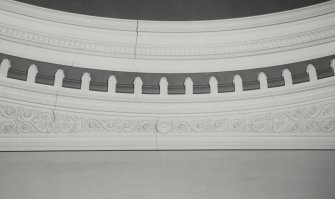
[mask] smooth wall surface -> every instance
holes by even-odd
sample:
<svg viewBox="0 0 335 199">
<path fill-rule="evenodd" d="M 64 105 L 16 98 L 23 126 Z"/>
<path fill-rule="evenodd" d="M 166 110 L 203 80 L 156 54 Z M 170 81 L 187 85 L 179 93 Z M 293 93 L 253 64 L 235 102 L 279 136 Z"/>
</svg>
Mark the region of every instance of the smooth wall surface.
<svg viewBox="0 0 335 199">
<path fill-rule="evenodd" d="M 0 152 L 0 198 L 20 199 L 22 198 L 47 199 L 75 198 L 86 199 L 112 198 L 119 199 L 214 199 L 231 198 L 266 199 L 270 198 L 275 199 L 289 198 L 296 199 L 335 199 L 335 151 L 307 151 L 298 150 L 294 151 L 92 151 L 70 152 Z"/>
</svg>

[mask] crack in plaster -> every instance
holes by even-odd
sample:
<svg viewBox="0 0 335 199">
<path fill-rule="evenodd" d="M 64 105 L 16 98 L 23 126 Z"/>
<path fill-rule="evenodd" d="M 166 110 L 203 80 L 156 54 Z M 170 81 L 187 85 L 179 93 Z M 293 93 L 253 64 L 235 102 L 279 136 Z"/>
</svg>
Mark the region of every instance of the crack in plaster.
<svg viewBox="0 0 335 199">
<path fill-rule="evenodd" d="M 136 34 L 134 50 L 134 57 L 133 59 L 134 63 L 137 57 L 137 49 L 139 33 L 139 19 L 137 19 L 136 22 L 136 30 L 135 28 Z M 159 149 L 158 144 L 158 132 L 156 128 L 155 133 L 155 140 L 156 150 L 158 150 Z M 137 64 L 136 66 L 136 77 L 137 77 L 139 73 L 139 68 Z M 133 101 L 138 102 L 138 94 L 135 95 L 135 100 Z M 159 120 L 159 115 L 158 115 L 155 123 L 155 127 L 158 122 Z M 143 90 L 142 91 L 143 93 Z"/>
<path fill-rule="evenodd" d="M 134 55 L 133 62 L 135 62 L 136 58 L 137 47 L 138 41 L 138 31 L 139 21 L 137 18 L 136 23 L 136 31 L 135 29 L 136 33 L 135 43 L 134 50 Z M 136 67 L 136 75 L 135 79 L 137 77 L 139 73 L 139 68 L 137 64 Z M 137 99 L 138 97 L 136 93 L 135 98 L 135 102 L 137 102 Z M 135 93 L 135 90 L 134 91 Z"/>
<path fill-rule="evenodd" d="M 64 70 L 64 77 L 62 81 L 62 85 L 57 89 L 55 96 L 55 102 L 53 107 L 51 111 L 52 111 L 53 119 L 52 123 L 55 124 L 56 122 L 56 114 L 55 112 L 57 108 L 58 100 L 59 93 L 62 87 L 63 87 L 63 83 L 65 76 L 65 75 L 69 69 L 70 68 L 66 68 L 62 70 Z M 49 133 L 50 133 L 48 128 L 47 131 L 45 142 L 45 145 L 47 145 L 47 141 Z M 74 67 L 74 65 L 77 59 L 77 57 L 75 57 L 72 62 L 71 66 L 69 67 Z M 55 79 L 54 81 L 56 81 Z"/>
<path fill-rule="evenodd" d="M 134 50 L 134 57 L 133 59 L 134 63 L 137 57 L 137 50 L 139 31 L 139 21 L 137 18 L 136 23 L 136 30 L 135 28 L 136 34 Z M 158 143 L 158 132 L 156 128 L 155 133 L 155 144 L 156 150 L 159 150 Z M 136 69 L 136 77 L 137 77 L 139 73 L 139 68 L 137 64 Z M 158 115 L 155 123 L 155 127 L 158 122 L 159 120 L 159 115 Z M 138 94 L 136 94 L 135 97 L 134 101 L 137 102 L 138 98 Z M 143 93 L 143 90 L 142 91 Z"/>
<path fill-rule="evenodd" d="M 157 125 L 159 121 L 159 117 L 160 118 L 158 114 L 157 119 L 155 125 L 155 138 L 156 150 L 159 150 L 158 141 L 158 134 Z"/>
<path fill-rule="evenodd" d="M 52 110 L 53 119 L 52 124 L 55 124 L 56 122 L 56 116 L 55 111 L 57 107 L 58 100 L 58 96 L 61 88 L 62 88 L 62 86 L 58 88 L 55 95 L 55 102 L 53 107 Z M 49 133 L 51 133 L 48 128 L 47 131 L 45 139 L 45 144 L 46 148 Z"/>
<path fill-rule="evenodd" d="M 138 32 L 139 25 L 139 21 L 137 18 L 136 23 L 136 31 L 135 29 L 136 33 L 135 43 L 134 50 L 134 59 L 136 59 L 137 53 L 136 54 L 137 50 L 138 36 L 138 34 L 139 30 Z"/>
<path fill-rule="evenodd" d="M 137 44 L 138 42 L 138 31 L 139 21 L 137 18 L 136 23 L 136 30 L 135 28 L 136 34 L 134 49 L 134 53 L 133 51 L 134 55 L 133 62 L 135 64 L 134 62 L 136 59 Z M 136 68 L 136 73 L 135 78 L 137 77 L 139 73 L 139 69 L 137 65 Z M 139 94 L 135 93 L 135 88 L 134 89 L 135 98 L 134 101 L 137 102 L 138 95 Z M 134 86 L 135 87 L 135 85 L 133 82 Z"/>
</svg>

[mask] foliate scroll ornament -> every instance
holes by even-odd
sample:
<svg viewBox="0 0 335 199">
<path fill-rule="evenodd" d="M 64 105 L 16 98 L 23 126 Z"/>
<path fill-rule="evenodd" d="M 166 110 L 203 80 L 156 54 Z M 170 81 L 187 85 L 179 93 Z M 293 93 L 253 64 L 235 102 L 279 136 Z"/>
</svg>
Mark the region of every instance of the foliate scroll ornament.
<svg viewBox="0 0 335 199">
<path fill-rule="evenodd" d="M 21 118 L 24 120 L 29 119 L 34 115 L 34 111 L 29 109 L 21 109 L 20 113 L 19 113 Z"/>
<path fill-rule="evenodd" d="M 159 133 L 166 133 L 170 132 L 173 128 L 174 122 L 173 120 L 158 120 L 158 122 L 156 124 L 156 128 Z"/>
<path fill-rule="evenodd" d="M 52 133 L 75 133 L 79 131 L 79 126 L 80 126 L 78 117 L 69 115 L 60 114 L 56 114 L 55 122 L 53 123 L 52 128 Z"/>
<path fill-rule="evenodd" d="M 108 131 L 116 131 L 117 125 L 117 121 L 114 119 L 106 119 L 102 120 L 102 126 Z"/>
<path fill-rule="evenodd" d="M 17 120 L 15 122 L 17 126 L 17 133 L 24 134 L 38 133 L 45 133 L 44 131 L 40 131 L 32 125 L 33 124 L 27 121 L 23 121 Z"/>
<path fill-rule="evenodd" d="M 249 120 L 250 122 L 250 128 L 255 132 L 261 133 L 264 132 L 268 132 L 271 127 L 271 121 L 269 119 L 269 115 L 267 114 L 263 114 L 259 115 L 256 115 Z"/>
<path fill-rule="evenodd" d="M 140 127 L 139 131 L 148 132 L 154 132 L 155 130 L 155 121 L 151 120 L 140 120 L 139 123 L 139 127 Z"/>
<path fill-rule="evenodd" d="M 71 116 L 59 115 L 56 117 L 52 110 L 43 110 L 28 108 L 24 108 L 20 106 L 16 106 L 5 104 L 0 104 L 0 120 L 3 124 L 6 120 L 6 123 L 10 122 L 14 127 L 16 133 L 25 133 L 23 134 L 32 133 L 70 133 L 68 132 L 74 129 L 69 127 L 74 120 L 70 120 Z M 1 133 L 9 133 L 13 131 L 5 130 L 8 128 L 1 128 Z"/>
<path fill-rule="evenodd" d="M 295 134 L 304 133 L 335 133 L 335 103 L 324 103 L 309 105 L 281 110 L 264 111 L 259 113 L 235 114 L 206 117 L 160 118 L 158 119 L 153 116 L 140 117 L 108 115 L 77 114 L 73 112 L 57 111 L 50 109 L 42 109 L 29 107 L 22 105 L 15 105 L 7 103 L 0 103 L 0 134 L 6 134 L 53 133 L 57 134 L 80 133 L 162 133 L 166 134 L 171 133 L 221 133 L 251 133 L 264 134 L 291 133 Z"/>
<path fill-rule="evenodd" d="M 318 120 L 318 124 L 322 130 L 322 131 L 327 132 L 335 132 L 335 104 L 328 104 L 324 106 L 323 107 L 320 112 L 321 118 L 323 118 Z"/>
<path fill-rule="evenodd" d="M 190 120 L 190 124 L 191 130 L 192 130 L 196 132 L 204 132 L 208 130 L 209 127 L 210 129 L 210 121 L 206 120 L 198 120 L 194 121 L 195 120 L 191 121 Z"/>
<path fill-rule="evenodd" d="M 90 132 L 97 132 L 101 131 L 114 132 L 117 130 L 117 121 L 113 120 L 115 119 L 105 118 L 100 118 L 94 119 L 90 118 L 88 119 L 82 118 L 81 120 L 82 126 L 82 130 Z"/>
<path fill-rule="evenodd" d="M 189 123 L 185 121 L 181 120 L 180 120 L 176 122 L 175 129 L 178 133 L 186 133 L 190 131 Z"/>
<path fill-rule="evenodd" d="M 84 121 L 83 124 L 82 129 L 86 131 L 98 131 L 102 128 L 98 121 L 94 119 L 88 119 Z"/>
<path fill-rule="evenodd" d="M 6 105 L 2 105 L 1 108 L 1 113 L 4 117 L 13 119 L 17 117 L 18 116 L 18 112 L 16 108 L 13 106 Z"/>
<path fill-rule="evenodd" d="M 330 119 L 323 119 L 325 120 L 320 120 L 318 123 L 323 132 L 335 132 L 335 120 L 333 119 L 334 120 Z"/>
<path fill-rule="evenodd" d="M 272 117 L 273 125 L 272 123 L 272 128 L 274 132 L 278 133 L 283 132 L 288 130 L 289 126 L 291 126 L 293 122 L 291 122 L 287 115 L 283 113 L 275 113 Z"/>
<path fill-rule="evenodd" d="M 322 104 L 318 105 L 314 105 L 303 107 L 295 108 L 295 109 L 284 112 L 273 113 L 269 123 L 272 124 L 272 129 L 274 132 L 283 133 L 283 132 L 290 133 L 306 133 L 323 132 L 325 133 L 330 132 L 334 132 L 335 118 L 335 108 L 334 104 L 327 104 L 323 105 Z"/>
<path fill-rule="evenodd" d="M 126 132 L 132 132 L 136 129 L 135 122 L 131 119 L 125 119 L 123 120 L 119 120 L 119 121 L 121 125 L 120 127 L 121 131 Z"/>
<path fill-rule="evenodd" d="M 17 131 L 15 123 L 8 121 L 2 121 L 4 122 L 0 122 L 0 130 L 1 128 L 0 132 L 5 132 L 3 133 L 9 134 L 16 133 Z"/>
<path fill-rule="evenodd" d="M 324 117 L 331 116 L 335 116 L 335 104 L 328 104 L 324 106 L 323 106 L 321 110 L 321 115 Z"/>
<path fill-rule="evenodd" d="M 107 116 L 103 117 L 99 116 L 100 117 L 92 118 L 81 118 L 82 128 L 81 130 L 84 131 L 98 133 L 96 132 L 105 133 L 132 133 L 137 132 L 150 133 L 155 132 L 155 120 L 150 118 L 146 119 L 138 119 L 125 117 Z"/>
<path fill-rule="evenodd" d="M 242 119 L 234 119 L 230 121 L 230 126 L 229 130 L 234 131 L 244 131 L 245 127 L 245 121 Z"/>
<path fill-rule="evenodd" d="M 40 132 L 50 132 L 52 128 L 52 124 L 54 123 L 55 119 L 53 114 L 48 112 L 41 112 L 37 114 L 36 115 L 32 121 L 32 123 L 36 129 L 37 128 Z"/>
<path fill-rule="evenodd" d="M 318 122 L 316 121 L 310 120 L 312 121 L 307 121 L 303 126 L 304 130 L 303 128 L 303 131 L 311 133 L 317 131 L 319 128 Z"/>
<path fill-rule="evenodd" d="M 217 132 L 224 132 L 228 127 L 228 120 L 226 119 L 215 119 L 212 124 L 213 128 L 214 131 Z"/>
</svg>

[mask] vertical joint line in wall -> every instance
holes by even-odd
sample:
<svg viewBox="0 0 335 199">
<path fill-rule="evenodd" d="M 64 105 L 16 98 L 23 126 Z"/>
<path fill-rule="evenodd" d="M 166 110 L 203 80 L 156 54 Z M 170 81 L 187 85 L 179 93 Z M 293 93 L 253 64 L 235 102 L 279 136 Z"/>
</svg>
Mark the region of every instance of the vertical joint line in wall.
<svg viewBox="0 0 335 199">
<path fill-rule="evenodd" d="M 134 53 L 134 59 L 132 60 L 136 60 L 137 47 L 138 39 L 138 33 L 139 21 L 137 17 L 136 22 L 136 36 L 135 40 Z M 138 66 L 136 66 L 136 74 L 135 78 L 138 74 Z M 135 98 L 135 102 L 137 102 L 137 99 L 138 97 L 136 93 Z"/>
<path fill-rule="evenodd" d="M 58 100 L 58 96 L 60 91 L 62 87 L 61 85 L 57 90 L 56 93 L 55 99 L 55 103 L 53 108 L 52 111 L 54 119 L 53 123 L 54 121 L 55 123 L 56 117 L 55 110 L 57 106 Z M 75 63 L 77 59 L 77 56 L 75 56 L 72 62 L 71 67 L 73 68 Z M 69 69 L 67 67 L 66 69 L 62 69 L 65 70 L 64 73 L 65 75 L 66 73 Z M 64 82 L 64 79 L 63 80 Z"/>
<path fill-rule="evenodd" d="M 58 96 L 61 88 L 58 88 L 56 92 L 55 101 L 54 106 L 52 110 L 53 118 L 53 123 L 57 122 L 56 121 L 56 116 L 55 111 L 57 106 L 58 100 Z"/>
<path fill-rule="evenodd" d="M 159 133 L 157 129 L 157 125 L 159 121 L 160 117 L 158 114 L 157 120 L 155 124 L 155 140 L 156 150 L 159 150 L 158 143 L 158 133 Z"/>
<path fill-rule="evenodd" d="M 56 117 L 55 110 L 57 106 L 58 99 L 58 95 L 60 90 L 60 88 L 58 88 L 55 95 L 55 101 L 54 105 L 52 109 L 52 115 L 53 117 L 50 125 L 51 125 L 50 129 L 52 129 L 55 125 L 56 121 Z M 45 147 L 47 147 L 48 136 L 50 132 L 49 128 L 47 128 L 47 132 L 45 138 Z"/>
<path fill-rule="evenodd" d="M 156 132 L 155 141 L 156 146 L 156 150 L 159 150 L 158 143 L 158 132 Z"/>
<path fill-rule="evenodd" d="M 137 18 L 136 23 L 136 36 L 135 40 L 134 53 L 134 59 L 136 59 L 137 54 L 137 50 L 138 36 L 139 21 Z"/>
</svg>

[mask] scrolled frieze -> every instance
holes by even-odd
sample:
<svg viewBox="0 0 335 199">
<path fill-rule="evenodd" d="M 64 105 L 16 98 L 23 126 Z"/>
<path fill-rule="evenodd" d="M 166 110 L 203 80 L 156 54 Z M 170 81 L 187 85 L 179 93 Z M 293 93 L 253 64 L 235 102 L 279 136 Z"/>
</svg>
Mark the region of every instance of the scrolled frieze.
<svg viewBox="0 0 335 199">
<path fill-rule="evenodd" d="M 104 115 L 94 114 L 96 115 L 61 111 L 35 108 L 3 102 L 0 102 L 0 134 L 39 134 L 43 133 L 64 134 L 99 133 L 108 134 L 131 133 L 145 133 L 154 134 L 159 133 L 166 134 L 219 133 L 239 133 L 272 134 L 291 133 L 296 134 L 335 133 L 335 103 L 326 103 L 314 104 L 284 109 L 277 109 L 270 111 L 254 112 L 256 113 L 222 115 L 218 116 L 191 117 L 173 117 L 175 118 L 150 116 L 143 117 L 128 115 L 130 116 L 119 116 L 111 114 Z"/>
<path fill-rule="evenodd" d="M 137 119 L 130 117 L 128 118 L 112 116 L 111 116 L 106 117 L 88 118 L 82 117 L 79 119 L 81 124 L 81 131 L 90 132 L 113 133 L 132 133 L 136 132 L 147 133 L 151 133 L 155 131 L 155 122 L 152 118 L 146 119 Z"/>
</svg>

